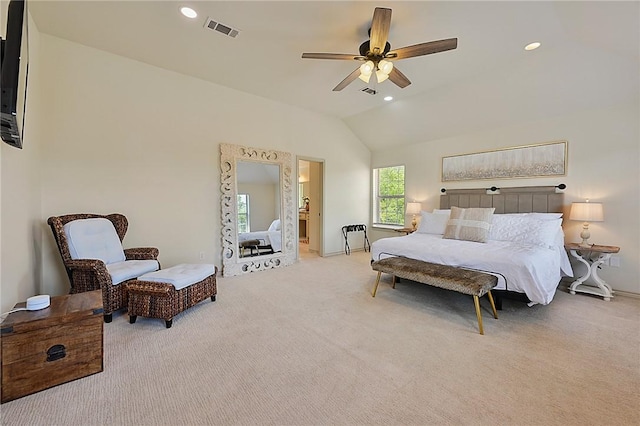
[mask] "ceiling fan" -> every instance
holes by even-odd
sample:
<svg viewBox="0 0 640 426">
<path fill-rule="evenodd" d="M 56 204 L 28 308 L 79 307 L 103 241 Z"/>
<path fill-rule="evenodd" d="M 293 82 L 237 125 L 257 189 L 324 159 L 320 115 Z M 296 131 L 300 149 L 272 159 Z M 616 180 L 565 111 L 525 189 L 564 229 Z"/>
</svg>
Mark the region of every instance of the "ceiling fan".
<svg viewBox="0 0 640 426">
<path fill-rule="evenodd" d="M 372 74 L 376 74 L 376 78 L 379 84 L 388 78 L 401 89 L 411 84 L 410 80 L 394 66 L 393 61 L 455 49 L 457 45 L 457 38 L 447 39 L 421 43 L 392 50 L 388 39 L 391 17 L 391 9 L 385 8 L 375 8 L 369 33 L 370 39 L 359 46 L 359 55 L 331 53 L 303 53 L 301 58 L 316 59 L 350 60 L 362 61 L 364 63 L 350 74 L 335 87 L 332 91 L 339 91 L 358 78 L 368 83 Z"/>
</svg>

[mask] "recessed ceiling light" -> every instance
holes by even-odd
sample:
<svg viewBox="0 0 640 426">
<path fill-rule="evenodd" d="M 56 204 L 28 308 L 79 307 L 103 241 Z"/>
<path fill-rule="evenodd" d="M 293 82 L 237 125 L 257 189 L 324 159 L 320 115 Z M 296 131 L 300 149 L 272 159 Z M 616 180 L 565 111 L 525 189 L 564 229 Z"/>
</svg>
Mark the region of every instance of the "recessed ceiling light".
<svg viewBox="0 0 640 426">
<path fill-rule="evenodd" d="M 526 45 L 524 49 L 528 51 L 536 49 L 539 47 L 540 47 L 541 43 L 537 42 L 533 42 L 527 45 Z"/>
<path fill-rule="evenodd" d="M 183 15 L 187 17 L 192 19 L 197 17 L 197 12 L 194 10 L 188 7 L 182 7 L 180 10 Z"/>
<path fill-rule="evenodd" d="M 384 97 L 385 102 L 386 101 L 390 101 L 393 100 L 393 97 L 391 96 L 388 96 Z"/>
</svg>

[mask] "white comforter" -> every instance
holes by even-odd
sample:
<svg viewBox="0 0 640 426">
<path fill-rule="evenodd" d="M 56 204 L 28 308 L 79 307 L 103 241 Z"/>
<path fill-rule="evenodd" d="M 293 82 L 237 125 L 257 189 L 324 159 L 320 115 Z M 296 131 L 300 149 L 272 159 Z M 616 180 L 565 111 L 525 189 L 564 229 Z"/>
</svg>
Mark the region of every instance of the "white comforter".
<svg viewBox="0 0 640 426">
<path fill-rule="evenodd" d="M 243 233 L 239 233 L 238 237 L 238 241 L 240 242 L 253 239 L 260 240 L 261 245 L 271 245 L 274 252 L 282 252 L 282 231 L 278 230 L 279 231 L 259 231 Z"/>
<path fill-rule="evenodd" d="M 492 273 L 498 277 L 497 289 L 507 290 L 526 294 L 533 303 L 548 304 L 552 301 L 561 277 L 574 275 L 567 255 L 562 247 L 547 248 L 531 244 L 525 244 L 503 241 L 490 240 L 486 243 L 481 243 L 448 239 L 443 239 L 441 235 L 414 233 L 409 236 L 386 238 L 375 241 L 371 247 L 372 260 L 395 256 L 403 256 L 428 262 L 478 270 Z"/>
</svg>

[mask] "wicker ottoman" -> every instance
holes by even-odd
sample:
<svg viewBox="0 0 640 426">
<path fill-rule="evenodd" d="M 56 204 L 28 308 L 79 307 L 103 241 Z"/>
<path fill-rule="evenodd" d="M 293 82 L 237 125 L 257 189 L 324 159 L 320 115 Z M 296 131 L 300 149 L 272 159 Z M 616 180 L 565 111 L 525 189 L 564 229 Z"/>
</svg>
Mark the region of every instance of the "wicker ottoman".
<svg viewBox="0 0 640 426">
<path fill-rule="evenodd" d="M 145 274 L 127 284 L 128 298 L 128 313 L 132 324 L 136 322 L 137 316 L 164 319 L 166 324 L 166 328 L 171 328 L 173 317 L 209 297 L 213 303 L 216 299 L 217 290 L 216 283 L 217 266 L 210 264 L 181 264 L 173 267 Z"/>
</svg>

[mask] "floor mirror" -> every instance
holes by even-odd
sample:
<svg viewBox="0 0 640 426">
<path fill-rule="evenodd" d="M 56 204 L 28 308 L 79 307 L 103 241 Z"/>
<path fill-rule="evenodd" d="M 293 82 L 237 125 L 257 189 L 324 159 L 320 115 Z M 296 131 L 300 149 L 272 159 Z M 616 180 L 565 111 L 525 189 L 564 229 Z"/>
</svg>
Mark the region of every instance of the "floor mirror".
<svg viewBox="0 0 640 426">
<path fill-rule="evenodd" d="M 292 173 L 294 169 L 293 164 L 293 156 L 287 152 L 229 144 L 220 144 L 221 178 L 221 200 L 223 276 L 232 276 L 290 265 L 296 258 L 296 245 L 297 205 L 294 196 Z"/>
</svg>

